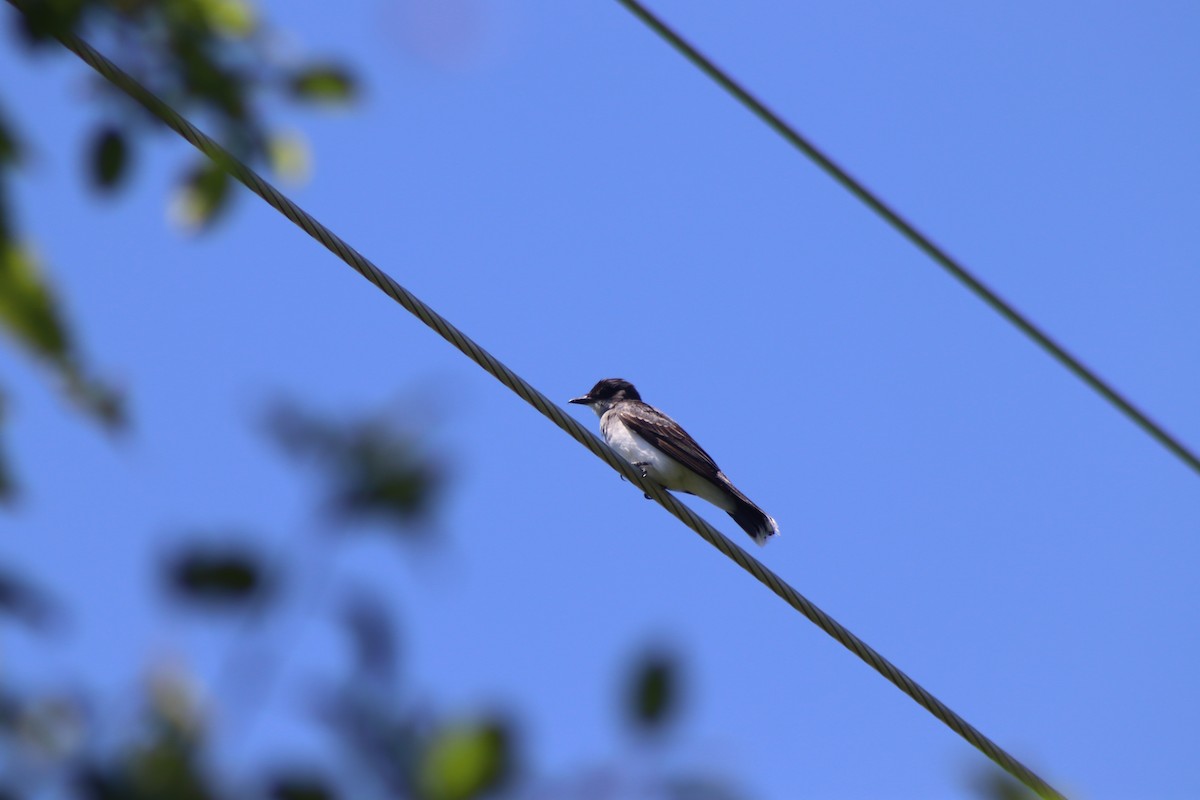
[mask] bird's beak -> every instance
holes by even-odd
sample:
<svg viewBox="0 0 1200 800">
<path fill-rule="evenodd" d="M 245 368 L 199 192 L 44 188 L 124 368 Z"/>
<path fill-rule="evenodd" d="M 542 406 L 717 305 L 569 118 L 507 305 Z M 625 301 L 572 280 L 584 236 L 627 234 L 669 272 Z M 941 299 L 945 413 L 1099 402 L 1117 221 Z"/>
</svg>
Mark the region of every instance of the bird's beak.
<svg viewBox="0 0 1200 800">
<path fill-rule="evenodd" d="M 587 405 L 591 403 L 592 401 L 588 395 L 583 396 L 571 399 L 568 402 L 571 404 L 580 404 Z"/>
</svg>

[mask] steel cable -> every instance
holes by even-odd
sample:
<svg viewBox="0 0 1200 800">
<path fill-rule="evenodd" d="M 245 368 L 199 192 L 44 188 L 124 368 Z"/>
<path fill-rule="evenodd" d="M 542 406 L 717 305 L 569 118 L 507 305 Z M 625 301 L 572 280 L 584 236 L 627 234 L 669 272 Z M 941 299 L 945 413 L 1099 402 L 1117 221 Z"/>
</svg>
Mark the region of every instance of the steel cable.
<svg viewBox="0 0 1200 800">
<path fill-rule="evenodd" d="M 826 154 L 637 0 L 617 0 L 651 29 L 797 149 L 981 299 L 1178 458 L 1193 471 L 1200 475 L 1200 457 L 1029 319 L 1001 297 L 970 271 Z"/>
</svg>

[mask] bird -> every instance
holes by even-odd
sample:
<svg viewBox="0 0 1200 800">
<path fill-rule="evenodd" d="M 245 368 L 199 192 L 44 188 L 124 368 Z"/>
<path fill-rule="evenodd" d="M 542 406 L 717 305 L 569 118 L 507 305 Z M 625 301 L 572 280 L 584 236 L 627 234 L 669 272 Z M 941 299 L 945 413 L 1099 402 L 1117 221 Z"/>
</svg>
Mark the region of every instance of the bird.
<svg viewBox="0 0 1200 800">
<path fill-rule="evenodd" d="M 640 469 L 644 477 L 654 481 L 664 488 L 701 497 L 729 514 L 737 524 L 761 546 L 780 532 L 777 522 L 741 493 L 719 468 L 712 457 L 676 422 L 661 411 L 642 401 L 639 393 L 631 382 L 619 378 L 600 379 L 586 395 L 571 399 L 568 403 L 588 406 L 599 416 L 601 432 L 608 444 L 632 465 Z"/>
</svg>

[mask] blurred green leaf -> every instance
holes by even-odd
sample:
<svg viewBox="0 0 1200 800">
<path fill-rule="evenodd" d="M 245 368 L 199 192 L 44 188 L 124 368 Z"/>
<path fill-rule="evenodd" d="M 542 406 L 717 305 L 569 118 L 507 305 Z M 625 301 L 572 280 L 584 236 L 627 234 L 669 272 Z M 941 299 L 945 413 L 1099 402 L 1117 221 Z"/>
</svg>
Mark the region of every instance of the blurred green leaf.
<svg viewBox="0 0 1200 800">
<path fill-rule="evenodd" d="M 96 187 L 105 191 L 115 189 L 127 173 L 128 159 L 128 147 L 124 134 L 116 127 L 109 126 L 98 130 L 92 140 L 90 161 L 93 182 Z"/>
<path fill-rule="evenodd" d="M 56 299 L 34 255 L 28 249 L 11 242 L 0 242 L 0 321 L 10 334 L 40 356 L 63 366 L 70 361 L 70 347 L 68 334 L 60 317 Z"/>
<path fill-rule="evenodd" d="M 343 104 L 354 100 L 357 94 L 357 84 L 351 73 L 343 67 L 330 64 L 308 66 L 293 73 L 289 81 L 289 87 L 295 98 L 308 102 L 317 102 L 329 104 Z"/>
<path fill-rule="evenodd" d="M 42 44 L 53 38 L 74 32 L 80 22 L 85 10 L 95 3 L 88 0 L 31 0 L 22 4 L 22 13 L 18 20 L 19 27 L 28 42 L 32 44 Z"/>
<path fill-rule="evenodd" d="M 643 657 L 635 667 L 627 695 L 628 711 L 635 725 L 646 730 L 659 729 L 666 723 L 677 705 L 677 685 L 676 667 L 673 659 L 659 653 L 652 653 Z"/>
<path fill-rule="evenodd" d="M 149 727 L 156 735 L 157 741 L 136 740 L 140 748 L 134 753 L 139 755 L 146 751 L 162 749 L 183 754 L 189 756 L 203 744 L 205 721 L 199 687 L 183 665 L 169 662 L 161 662 L 147 675 L 146 688 L 146 702 Z"/>
<path fill-rule="evenodd" d="M 179 187 L 172 204 L 172 218 L 185 229 L 198 230 L 208 227 L 226 207 L 229 197 L 230 179 L 227 173 L 212 162 L 205 161 L 189 173 Z"/>
<path fill-rule="evenodd" d="M 267 145 L 267 154 L 273 171 L 291 183 L 298 183 L 307 179 L 311 172 L 311 152 L 305 139 L 300 134 L 278 134 L 269 138 Z"/>
<path fill-rule="evenodd" d="M 139 800 L 214 800 L 215 794 L 209 789 L 193 743 L 186 739 L 164 732 L 155 739 L 139 747 L 128 755 L 126 767 L 126 785 L 133 790 L 130 796 Z"/>
<path fill-rule="evenodd" d="M 406 439 L 389 438 L 387 430 L 366 428 L 349 441 L 344 460 L 343 487 L 339 493 L 340 505 L 345 511 L 353 513 L 382 513 L 393 516 L 404 522 L 412 522 L 424 517 L 430 506 L 431 495 L 438 481 L 438 474 L 415 451 L 414 443 Z"/>
<path fill-rule="evenodd" d="M 973 782 L 977 795 L 985 800 L 1036 800 L 1036 796 L 1015 779 L 1004 773 L 992 768 L 979 771 Z"/>
<path fill-rule="evenodd" d="M 279 406 L 269 416 L 269 430 L 292 456 L 313 458 L 329 475 L 333 507 L 347 516 L 375 516 L 396 524 L 407 534 L 422 531 L 418 524 L 427 518 L 444 483 L 443 469 L 424 452 L 419 435 L 409 430 L 400 419 L 390 416 L 374 417 L 348 423 L 338 421 L 330 422 L 290 406 Z"/>
<path fill-rule="evenodd" d="M 451 726 L 443 730 L 433 738 L 418 767 L 417 782 L 417 794 L 420 800 L 470 800 L 498 788 L 512 772 L 511 736 L 505 725 L 492 719 L 481 724 L 466 724 Z"/>
<path fill-rule="evenodd" d="M 257 18 L 255 8 L 243 0 L 198 0 L 203 15 L 210 26 L 218 33 L 233 38 L 245 38 L 252 34 L 257 27 Z"/>
<path fill-rule="evenodd" d="M 166 576 L 169 588 L 179 599 L 189 602 L 228 606 L 243 605 L 263 599 L 268 590 L 266 571 L 259 556 L 238 545 L 193 545 L 169 558 L 166 565 Z"/>
<path fill-rule="evenodd" d="M 57 299 L 32 252 L 13 243 L 0 241 L 0 323 L 14 339 L 22 344 L 36 356 L 46 361 L 62 379 L 67 397 L 112 429 L 125 423 L 123 400 L 116 390 L 97 380 L 84 375 L 73 351 L 71 339 L 60 312 Z"/>
<path fill-rule="evenodd" d="M 249 118 L 248 97 L 252 84 L 239 70 L 230 67 L 211 57 L 204 45 L 189 38 L 177 43 L 179 47 L 177 54 L 184 84 L 193 100 L 209 103 L 233 122 L 245 121 Z"/>
</svg>

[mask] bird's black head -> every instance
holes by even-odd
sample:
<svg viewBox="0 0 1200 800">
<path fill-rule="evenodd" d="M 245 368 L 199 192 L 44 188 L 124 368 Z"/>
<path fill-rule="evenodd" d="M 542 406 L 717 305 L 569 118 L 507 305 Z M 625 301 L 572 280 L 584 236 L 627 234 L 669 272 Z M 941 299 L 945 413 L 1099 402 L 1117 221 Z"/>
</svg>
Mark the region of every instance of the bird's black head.
<svg viewBox="0 0 1200 800">
<path fill-rule="evenodd" d="M 640 396 L 634 385 L 625 380 L 617 378 L 602 379 L 584 396 L 571 399 L 569 403 L 592 405 L 598 402 L 603 402 L 610 405 L 621 400 L 641 400 Z"/>
</svg>

